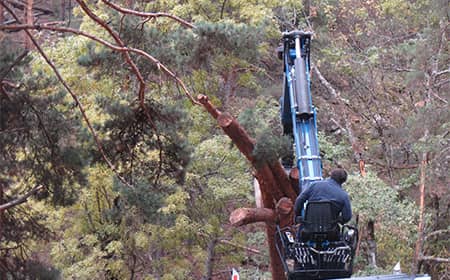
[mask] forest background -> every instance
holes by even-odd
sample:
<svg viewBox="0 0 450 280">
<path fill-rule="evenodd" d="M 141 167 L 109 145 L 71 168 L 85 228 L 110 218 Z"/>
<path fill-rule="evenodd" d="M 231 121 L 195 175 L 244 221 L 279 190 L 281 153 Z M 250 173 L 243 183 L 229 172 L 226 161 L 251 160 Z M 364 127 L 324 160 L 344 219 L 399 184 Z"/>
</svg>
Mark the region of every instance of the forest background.
<svg viewBox="0 0 450 280">
<path fill-rule="evenodd" d="M 344 188 L 349 192 L 362 236 L 355 266 L 356 275 L 389 273 L 399 260 L 405 273 L 424 272 L 436 279 L 450 279 L 449 119 L 449 6 L 446 0 L 241 1 L 237 0 L 207 1 L 80 1 L 0 0 L 0 279 L 229 279 L 231 268 L 239 268 L 242 279 L 270 279 L 266 238 L 261 225 L 256 224 L 234 229 L 228 221 L 229 213 L 237 207 L 253 207 L 255 203 L 252 168 L 194 97 L 203 93 L 221 110 L 232 114 L 256 141 L 255 155 L 260 158 L 282 157 L 286 154 L 285 140 L 281 135 L 278 100 L 282 90 L 282 66 L 275 53 L 282 31 L 298 28 L 313 31 L 311 75 L 313 102 L 317 108 L 320 145 L 325 174 L 334 167 L 341 166 L 349 171 L 350 177 Z"/>
</svg>

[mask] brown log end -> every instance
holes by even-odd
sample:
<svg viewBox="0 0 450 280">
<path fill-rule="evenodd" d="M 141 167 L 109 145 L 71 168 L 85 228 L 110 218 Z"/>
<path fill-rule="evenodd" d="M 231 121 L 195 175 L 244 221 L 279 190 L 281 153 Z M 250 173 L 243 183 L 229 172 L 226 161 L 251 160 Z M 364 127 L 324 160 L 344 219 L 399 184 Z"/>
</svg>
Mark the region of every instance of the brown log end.
<svg viewBox="0 0 450 280">
<path fill-rule="evenodd" d="M 235 210 L 230 214 L 229 222 L 230 220 L 231 225 L 236 227 L 252 223 L 259 222 L 274 223 L 276 220 L 276 215 L 274 210 L 266 208 L 239 208 Z"/>
<path fill-rule="evenodd" d="M 208 101 L 209 100 L 207 96 L 202 94 L 200 94 L 197 96 L 197 100 L 202 104 L 206 104 Z"/>
<path fill-rule="evenodd" d="M 241 208 L 234 210 L 230 215 L 229 222 L 230 220 L 231 225 L 238 227 L 244 224 L 243 222 L 246 217 L 247 217 L 249 213 L 249 209 L 245 208 Z"/>
<path fill-rule="evenodd" d="M 277 212 L 278 213 L 282 215 L 287 215 L 291 213 L 293 209 L 293 203 L 291 199 L 286 197 L 283 197 L 278 201 L 276 206 Z"/>
<path fill-rule="evenodd" d="M 299 178 L 299 172 L 298 168 L 292 168 L 289 174 L 289 178 L 293 180 L 297 180 L 298 182 Z"/>
<path fill-rule="evenodd" d="M 230 126 L 233 121 L 233 117 L 227 113 L 224 113 L 220 115 L 217 120 L 219 125 L 222 127 L 226 127 Z"/>
</svg>

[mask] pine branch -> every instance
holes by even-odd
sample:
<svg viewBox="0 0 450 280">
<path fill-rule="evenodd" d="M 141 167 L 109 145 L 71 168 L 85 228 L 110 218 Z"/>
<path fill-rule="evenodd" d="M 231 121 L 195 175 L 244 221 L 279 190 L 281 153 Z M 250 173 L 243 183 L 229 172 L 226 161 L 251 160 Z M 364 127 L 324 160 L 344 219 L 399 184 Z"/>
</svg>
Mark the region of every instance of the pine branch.
<svg viewBox="0 0 450 280">
<path fill-rule="evenodd" d="M 84 12 L 95 22 L 108 32 L 113 38 L 120 47 L 124 48 L 125 46 L 124 42 L 123 42 L 118 33 L 113 30 L 108 24 L 94 13 L 87 5 L 84 1 L 80 0 L 76 0 L 79 5 Z M 144 79 L 139 69 L 132 59 L 130 55 L 128 50 L 125 50 L 124 53 L 125 59 L 132 69 L 137 78 L 139 82 L 139 99 L 141 107 L 145 109 L 145 89 L 146 87 Z"/>
<path fill-rule="evenodd" d="M 25 50 L 15 59 L 11 65 L 0 74 L 0 81 L 4 81 L 3 80 L 12 70 L 12 69 L 24 59 L 28 53 L 28 50 Z"/>
<path fill-rule="evenodd" d="M 54 22 L 49 24 L 39 24 L 29 25 L 25 24 L 9 25 L 0 25 L 0 30 L 23 30 L 27 29 L 42 30 L 46 30 L 66 33 L 70 33 L 82 36 L 88 38 L 101 44 L 115 51 L 124 52 L 130 52 L 138 54 L 157 66 L 158 69 L 170 77 L 182 88 L 185 95 L 189 98 L 192 103 L 198 105 L 202 105 L 194 99 L 184 83 L 175 73 L 157 59 L 144 51 L 135 48 L 125 47 L 121 47 L 113 44 L 105 40 L 93 35 L 83 31 L 71 28 L 58 26 L 53 26 Z"/>
<path fill-rule="evenodd" d="M 80 102 L 78 97 L 67 84 L 63 78 L 54 64 L 53 64 L 29 30 L 25 28 L 24 30 L 40 54 L 51 68 L 57 77 L 60 82 L 69 93 L 75 102 L 81 113 L 83 118 L 88 126 L 89 130 L 93 136 L 96 143 L 97 147 L 105 161 L 111 169 L 122 182 L 129 187 L 132 187 L 119 173 L 107 156 L 100 141 L 98 136 L 91 123 L 87 115 L 83 105 Z M 20 23 L 20 20 L 16 14 L 5 4 L 3 0 L 0 0 L 0 4 L 15 18 L 18 23 Z"/>
</svg>

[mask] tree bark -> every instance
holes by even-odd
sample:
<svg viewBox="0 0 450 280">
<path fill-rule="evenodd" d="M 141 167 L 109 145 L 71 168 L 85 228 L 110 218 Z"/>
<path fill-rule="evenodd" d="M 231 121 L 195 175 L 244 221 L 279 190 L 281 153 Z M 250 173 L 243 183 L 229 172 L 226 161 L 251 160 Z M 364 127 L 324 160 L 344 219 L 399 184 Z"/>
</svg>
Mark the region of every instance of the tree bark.
<svg viewBox="0 0 450 280">
<path fill-rule="evenodd" d="M 260 208 L 264 207 L 262 205 L 263 202 L 262 201 L 261 192 L 258 180 L 255 177 L 253 180 L 254 192 L 256 208 Z"/>
<path fill-rule="evenodd" d="M 299 169 L 296 167 L 292 169 L 291 170 L 289 174 L 289 178 L 292 188 L 296 193 L 298 195 L 302 190 L 300 189 L 299 178 Z"/>
</svg>

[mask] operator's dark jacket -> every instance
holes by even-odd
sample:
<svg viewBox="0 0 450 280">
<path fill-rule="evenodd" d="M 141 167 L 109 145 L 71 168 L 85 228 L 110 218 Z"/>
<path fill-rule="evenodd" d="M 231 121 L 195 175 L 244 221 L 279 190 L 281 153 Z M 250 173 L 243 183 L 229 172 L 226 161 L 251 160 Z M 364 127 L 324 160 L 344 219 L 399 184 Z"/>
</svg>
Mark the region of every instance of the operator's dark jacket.
<svg viewBox="0 0 450 280">
<path fill-rule="evenodd" d="M 345 223 L 351 219 L 352 215 L 350 200 L 348 194 L 343 190 L 341 185 L 334 180 L 330 178 L 325 180 L 320 181 L 316 181 L 310 184 L 310 186 L 305 189 L 296 200 L 294 209 L 296 216 L 300 216 L 302 212 L 304 205 L 305 201 L 320 201 L 327 200 L 332 202 L 333 208 L 337 212 L 336 214 L 342 213 L 342 222 Z"/>
</svg>

